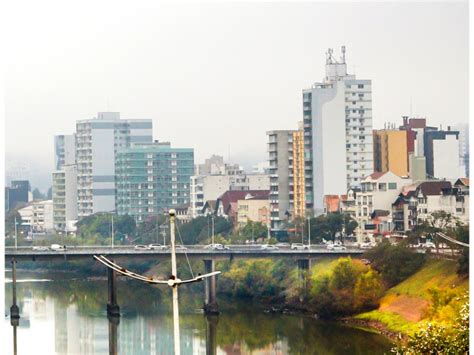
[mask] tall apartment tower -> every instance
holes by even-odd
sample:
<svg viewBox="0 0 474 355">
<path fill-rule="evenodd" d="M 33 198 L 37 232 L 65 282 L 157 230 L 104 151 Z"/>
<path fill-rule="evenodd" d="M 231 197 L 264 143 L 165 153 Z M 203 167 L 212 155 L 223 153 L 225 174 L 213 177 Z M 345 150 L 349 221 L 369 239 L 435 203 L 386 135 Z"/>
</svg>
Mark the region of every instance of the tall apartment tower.
<svg viewBox="0 0 474 355">
<path fill-rule="evenodd" d="M 73 224 L 77 219 L 78 215 L 77 210 L 77 171 L 75 165 L 63 165 L 60 169 L 53 172 L 53 183 L 52 187 L 53 201 L 53 223 L 54 229 L 64 231 L 69 231 L 73 230 Z"/>
<path fill-rule="evenodd" d="M 346 193 L 349 188 L 360 186 L 361 181 L 373 172 L 372 112 L 372 87 L 371 80 L 364 80 L 356 79 L 355 75 L 348 74 L 345 56 L 345 48 L 343 45 L 341 59 L 335 59 L 332 48 L 327 50 L 326 57 L 326 75 L 321 83 L 316 83 L 310 88 L 303 91 L 303 109 L 305 160 L 306 209 L 313 209 L 313 214 L 318 215 L 324 212 L 324 195 L 341 195 Z"/>
<path fill-rule="evenodd" d="M 135 217 L 137 221 L 143 221 L 146 216 L 161 214 L 171 208 L 176 208 L 190 203 L 190 179 L 194 171 L 194 151 L 190 148 L 172 148 L 168 142 L 156 142 L 152 143 L 140 143 L 134 144 L 129 148 L 120 149 L 117 154 L 116 167 L 117 199 L 117 214 L 128 214 Z"/>
<path fill-rule="evenodd" d="M 146 119 L 122 120 L 119 112 L 99 112 L 97 118 L 76 121 L 76 150 L 78 205 L 78 213 L 79 217 L 87 216 L 96 212 L 111 211 L 115 210 L 115 162 L 117 150 L 129 147 L 133 143 L 141 143 L 152 142 L 152 120 Z"/>
</svg>

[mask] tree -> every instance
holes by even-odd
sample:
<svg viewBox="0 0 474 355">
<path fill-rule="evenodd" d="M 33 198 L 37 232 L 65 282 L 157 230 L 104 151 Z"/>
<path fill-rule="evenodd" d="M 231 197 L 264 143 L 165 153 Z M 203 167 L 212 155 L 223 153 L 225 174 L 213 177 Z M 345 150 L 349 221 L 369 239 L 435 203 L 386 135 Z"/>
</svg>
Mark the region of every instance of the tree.
<svg viewBox="0 0 474 355">
<path fill-rule="evenodd" d="M 463 247 L 462 248 L 461 255 L 459 259 L 458 260 L 458 273 L 462 275 L 467 275 L 469 272 L 469 248 Z M 456 230 L 455 235 L 456 233 L 456 239 L 460 241 L 465 243 L 469 243 L 469 225 L 465 226 L 459 226 Z"/>
<path fill-rule="evenodd" d="M 397 284 L 413 274 L 422 266 L 426 258 L 425 254 L 420 254 L 409 248 L 403 244 L 391 245 L 389 241 L 384 241 L 365 253 L 365 257 L 372 262 L 372 266 L 378 271 L 380 272 L 383 278 L 387 283 L 389 287 L 393 286 Z"/>
<path fill-rule="evenodd" d="M 257 222 L 249 220 L 248 220 L 245 226 L 239 229 L 239 233 L 244 236 L 249 240 L 255 240 L 259 238 L 263 238 L 267 237 L 268 231 L 267 226 L 265 225 L 261 222 Z"/>
</svg>

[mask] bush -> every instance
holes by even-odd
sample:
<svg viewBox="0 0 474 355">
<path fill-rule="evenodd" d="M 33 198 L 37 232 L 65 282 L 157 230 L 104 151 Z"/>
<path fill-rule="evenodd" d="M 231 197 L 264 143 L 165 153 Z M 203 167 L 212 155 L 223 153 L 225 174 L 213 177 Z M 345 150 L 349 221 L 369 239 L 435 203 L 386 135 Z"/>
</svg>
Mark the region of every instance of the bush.
<svg viewBox="0 0 474 355">
<path fill-rule="evenodd" d="M 413 250 L 409 249 L 406 245 L 400 244 L 393 246 L 387 241 L 385 241 L 365 253 L 365 258 L 371 261 L 374 268 L 381 273 L 382 277 L 389 287 L 391 287 L 401 282 L 416 272 L 423 264 L 426 258 L 425 254 L 420 254 Z"/>
<path fill-rule="evenodd" d="M 379 299 L 383 292 L 383 287 L 382 280 L 379 274 L 361 262 L 350 258 L 341 258 L 332 264 L 327 272 L 313 276 L 311 280 L 312 283 L 309 300 L 311 309 L 315 311 L 318 315 L 324 318 L 350 314 L 377 307 Z"/>
</svg>

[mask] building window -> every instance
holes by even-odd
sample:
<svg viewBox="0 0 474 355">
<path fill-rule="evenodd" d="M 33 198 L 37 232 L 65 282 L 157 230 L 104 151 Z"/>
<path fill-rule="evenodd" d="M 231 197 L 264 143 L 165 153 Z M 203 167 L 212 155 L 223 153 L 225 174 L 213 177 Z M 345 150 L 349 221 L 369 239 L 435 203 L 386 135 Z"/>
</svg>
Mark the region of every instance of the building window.
<svg viewBox="0 0 474 355">
<path fill-rule="evenodd" d="M 396 190 L 397 188 L 397 183 L 388 183 L 388 188 L 391 190 Z"/>
<path fill-rule="evenodd" d="M 387 190 L 387 186 L 386 183 L 379 183 L 378 186 L 378 190 L 381 191 L 385 191 Z"/>
<path fill-rule="evenodd" d="M 358 84 L 358 88 L 360 89 L 364 88 L 364 85 L 362 84 Z"/>
</svg>

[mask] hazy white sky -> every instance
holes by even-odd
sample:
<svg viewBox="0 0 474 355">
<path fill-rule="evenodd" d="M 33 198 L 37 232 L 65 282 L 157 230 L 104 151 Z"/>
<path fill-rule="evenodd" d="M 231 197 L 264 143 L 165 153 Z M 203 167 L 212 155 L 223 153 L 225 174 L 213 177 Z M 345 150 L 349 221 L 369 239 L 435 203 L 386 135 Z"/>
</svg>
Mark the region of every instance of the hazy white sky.
<svg viewBox="0 0 474 355">
<path fill-rule="evenodd" d="M 41 1 L 23 6 L 16 2 L 5 17 L 10 35 L 7 39 L 6 128 L 7 167 L 19 160 L 34 163 L 40 171 L 29 177 L 34 182 L 53 168 L 53 134 L 73 133 L 75 120 L 90 118 L 107 109 L 121 112 L 123 118 L 153 118 L 155 139 L 171 141 L 174 147 L 194 147 L 197 163 L 213 153 L 227 156 L 230 147 L 231 160 L 247 165 L 266 160 L 266 131 L 276 129 L 294 129 L 302 118 L 301 90 L 324 77 L 325 50 L 332 46 L 338 56 L 340 45 L 346 45 L 348 68 L 360 78 L 373 80 L 373 107 L 374 127 L 381 127 L 385 121 L 400 123 L 402 115 L 410 114 L 410 97 L 413 115 L 426 116 L 432 125 L 462 123 L 468 120 L 468 2 L 378 3 L 251 3 L 97 2 L 59 2 Z"/>
</svg>

